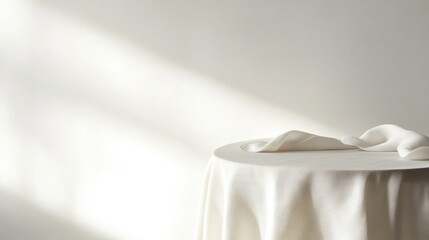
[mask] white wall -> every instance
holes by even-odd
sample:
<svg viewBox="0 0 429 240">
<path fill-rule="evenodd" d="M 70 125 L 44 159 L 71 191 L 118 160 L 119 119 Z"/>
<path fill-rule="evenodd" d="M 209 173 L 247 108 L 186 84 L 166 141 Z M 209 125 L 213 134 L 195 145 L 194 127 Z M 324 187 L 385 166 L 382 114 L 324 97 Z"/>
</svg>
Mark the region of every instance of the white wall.
<svg viewBox="0 0 429 240">
<path fill-rule="evenodd" d="M 191 239 L 195 225 L 204 168 L 213 149 L 222 144 L 246 139 L 272 136 L 292 128 L 336 136 L 359 133 L 374 125 L 391 122 L 429 134 L 427 105 L 429 99 L 429 3 L 425 1 L 226 1 L 40 0 L 0 0 L 0 195 L 4 201 L 0 201 L 0 217 L 0 239 L 59 239 L 66 235 L 73 239 Z M 59 225 L 52 231 L 52 223 Z"/>
</svg>

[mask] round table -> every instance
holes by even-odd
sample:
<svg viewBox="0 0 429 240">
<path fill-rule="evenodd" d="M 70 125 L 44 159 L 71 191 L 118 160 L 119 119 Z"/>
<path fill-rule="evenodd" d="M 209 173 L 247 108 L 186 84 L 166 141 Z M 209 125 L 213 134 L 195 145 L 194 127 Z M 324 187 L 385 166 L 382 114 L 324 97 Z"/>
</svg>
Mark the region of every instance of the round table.
<svg viewBox="0 0 429 240">
<path fill-rule="evenodd" d="M 216 149 L 211 158 L 207 169 L 201 211 L 197 233 L 197 240 L 383 240 L 429 240 L 429 161 L 401 159 L 396 152 L 367 152 L 355 150 L 299 151 L 292 152 L 256 153 L 243 151 L 240 146 L 246 142 L 240 142 L 227 145 Z"/>
</svg>

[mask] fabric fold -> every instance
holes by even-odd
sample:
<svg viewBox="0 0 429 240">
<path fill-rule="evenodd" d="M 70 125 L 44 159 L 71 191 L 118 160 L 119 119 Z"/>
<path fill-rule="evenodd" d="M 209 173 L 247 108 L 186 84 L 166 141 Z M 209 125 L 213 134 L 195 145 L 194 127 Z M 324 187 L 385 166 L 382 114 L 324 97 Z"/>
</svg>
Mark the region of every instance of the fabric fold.
<svg viewBox="0 0 429 240">
<path fill-rule="evenodd" d="M 264 141 L 258 141 L 247 143 L 241 146 L 241 150 L 252 152 L 274 152 L 297 151 L 337 150 L 350 149 L 360 149 L 364 151 L 383 152 L 398 152 L 399 156 L 406 159 L 429 159 L 429 137 L 417 132 L 405 129 L 396 125 L 390 124 L 383 124 L 370 129 L 364 132 L 360 137 L 352 136 L 346 136 L 339 139 L 317 135 L 310 133 L 294 130 L 286 132 L 270 140 Z"/>
</svg>

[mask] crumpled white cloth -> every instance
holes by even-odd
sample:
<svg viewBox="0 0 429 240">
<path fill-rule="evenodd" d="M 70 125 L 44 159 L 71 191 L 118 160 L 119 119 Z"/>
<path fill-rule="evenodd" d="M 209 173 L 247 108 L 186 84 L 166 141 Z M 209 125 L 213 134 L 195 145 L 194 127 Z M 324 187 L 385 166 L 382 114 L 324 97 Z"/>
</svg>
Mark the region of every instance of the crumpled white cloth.
<svg viewBox="0 0 429 240">
<path fill-rule="evenodd" d="M 246 151 L 255 152 L 268 152 L 291 151 L 332 150 L 350 149 L 357 148 L 365 151 L 386 152 L 390 152 L 397 151 L 400 157 L 408 159 L 429 159 L 429 137 L 414 131 L 408 130 L 393 124 L 383 124 L 370 129 L 363 133 L 360 137 L 350 136 L 343 137 L 340 139 L 332 138 L 295 130 L 289 131 L 278 136 L 269 141 L 261 141 L 246 143 L 241 148 Z"/>
</svg>

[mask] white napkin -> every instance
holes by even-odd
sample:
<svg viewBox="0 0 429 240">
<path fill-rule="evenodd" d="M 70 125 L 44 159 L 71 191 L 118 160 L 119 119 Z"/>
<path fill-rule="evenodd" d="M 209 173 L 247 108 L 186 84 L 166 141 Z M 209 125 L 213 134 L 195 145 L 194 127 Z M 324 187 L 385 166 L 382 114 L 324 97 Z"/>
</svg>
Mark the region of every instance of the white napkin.
<svg viewBox="0 0 429 240">
<path fill-rule="evenodd" d="M 295 130 L 289 131 L 278 136 L 268 141 L 258 141 L 247 143 L 241 146 L 242 150 L 253 152 L 272 152 L 295 151 L 328 150 L 354 149 L 358 148 L 365 151 L 398 152 L 400 157 L 408 159 L 429 159 L 429 137 L 414 131 L 407 130 L 392 124 L 383 124 L 370 129 L 363 133 L 360 137 L 350 136 L 343 137 L 340 139 L 332 138 Z"/>
</svg>

